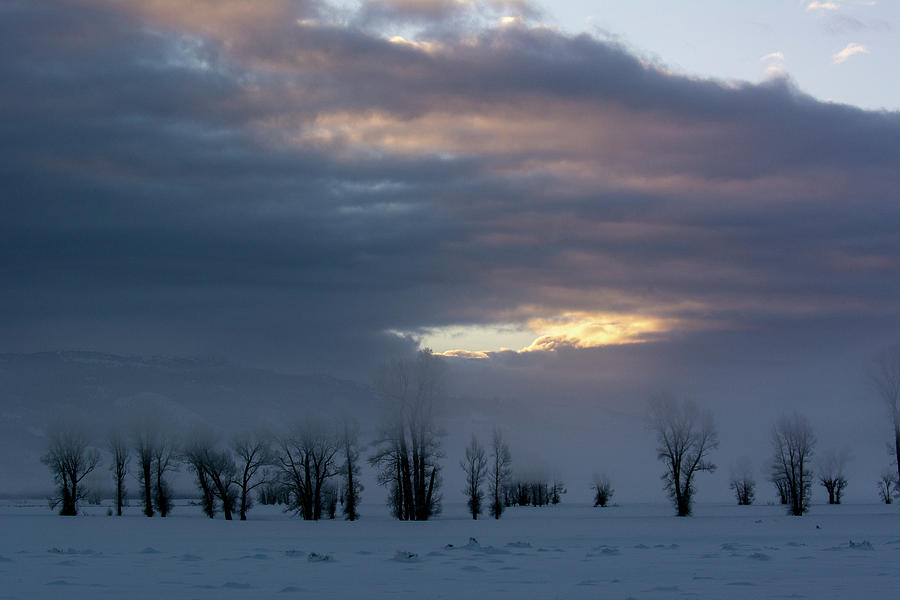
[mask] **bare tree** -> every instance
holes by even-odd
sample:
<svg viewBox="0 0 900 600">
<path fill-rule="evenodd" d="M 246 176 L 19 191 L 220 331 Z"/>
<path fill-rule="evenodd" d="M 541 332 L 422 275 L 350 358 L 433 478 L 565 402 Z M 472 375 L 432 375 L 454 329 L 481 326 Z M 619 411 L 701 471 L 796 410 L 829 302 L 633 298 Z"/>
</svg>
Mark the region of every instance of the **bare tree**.
<svg viewBox="0 0 900 600">
<path fill-rule="evenodd" d="M 771 466 L 769 479 L 776 489 L 780 504 L 785 505 L 789 504 L 790 500 L 790 492 L 787 480 L 785 478 L 779 464 L 774 461 Z"/>
<path fill-rule="evenodd" d="M 379 484 L 389 486 L 389 503 L 396 518 L 403 520 L 426 520 L 440 511 L 440 490 L 441 480 L 438 459 L 442 457 L 439 438 L 444 434 L 438 427 L 436 416 L 444 396 L 444 364 L 428 350 L 422 350 L 414 360 L 396 359 L 382 365 L 375 376 L 375 389 L 377 397 L 384 408 L 385 414 L 375 453 L 368 461 L 378 469 Z"/>
<path fill-rule="evenodd" d="M 505 507 L 504 497 L 504 490 L 509 483 L 512 473 L 511 462 L 511 455 L 508 445 L 504 440 L 499 429 L 494 428 L 492 434 L 490 474 L 490 486 L 491 499 L 490 513 L 495 519 L 499 519 Z"/>
<path fill-rule="evenodd" d="M 893 431 L 893 444 L 891 449 L 897 471 L 897 477 L 900 481 L 900 346 L 894 346 L 881 351 L 875 358 L 870 375 L 876 390 L 888 409 L 889 417 Z"/>
<path fill-rule="evenodd" d="M 241 434 L 235 437 L 232 444 L 232 448 L 238 460 L 234 483 L 239 487 L 239 520 L 247 520 L 246 512 L 252 507 L 251 491 L 267 482 L 270 476 L 265 467 L 273 462 L 272 452 L 266 436 L 261 432 Z"/>
<path fill-rule="evenodd" d="M 40 459 L 51 471 L 58 486 L 58 496 L 51 500 L 51 507 L 60 506 L 60 516 L 75 516 L 78 512 L 78 503 L 85 495 L 85 489 L 79 484 L 100 464 L 100 453 L 95 449 L 89 448 L 89 437 L 80 425 L 69 423 L 59 423 L 50 428 L 47 435 L 49 443 L 48 452 Z"/>
<path fill-rule="evenodd" d="M 361 496 L 362 486 L 358 479 L 360 471 L 359 462 L 359 425 L 357 421 L 346 414 L 341 420 L 340 450 L 344 461 L 340 468 L 340 473 L 344 479 L 343 498 L 343 512 L 346 519 L 352 521 L 359 518 L 358 508 Z"/>
<path fill-rule="evenodd" d="M 817 469 L 819 473 L 819 481 L 822 486 L 826 488 L 829 504 L 840 504 L 844 489 L 848 486 L 848 481 L 845 474 L 846 466 L 849 459 L 848 453 L 844 451 L 837 452 L 831 448 L 819 457 L 816 463 Z"/>
<path fill-rule="evenodd" d="M 209 429 L 202 427 L 196 427 L 187 433 L 182 449 L 182 459 L 194 473 L 197 484 L 201 491 L 201 506 L 205 515 L 210 518 L 214 518 L 217 511 L 215 490 L 207 469 L 208 454 L 216 441 L 215 435 Z"/>
<path fill-rule="evenodd" d="M 811 465 L 816 439 L 808 420 L 803 416 L 795 412 L 789 417 L 780 418 L 773 429 L 772 439 L 774 454 L 772 465 L 773 476 L 780 479 L 786 487 L 789 503 L 789 513 L 798 517 L 808 511 L 810 501 L 811 485 L 813 474 Z"/>
<path fill-rule="evenodd" d="M 482 511 L 482 504 L 484 496 L 483 485 L 487 472 L 487 460 L 484 449 L 473 433 L 470 443 L 465 452 L 465 458 L 459 462 L 466 476 L 465 485 L 463 492 L 467 500 L 467 505 L 474 520 Z"/>
<path fill-rule="evenodd" d="M 606 474 L 594 474 L 593 478 L 592 487 L 594 494 L 594 507 L 607 507 L 609 502 L 614 494 L 614 489 L 609 478 Z"/>
<path fill-rule="evenodd" d="M 894 496 L 900 494 L 900 484 L 898 484 L 897 476 L 890 467 L 886 467 L 881 473 L 878 483 L 879 496 L 882 502 L 886 504 L 891 504 Z"/>
<path fill-rule="evenodd" d="M 236 482 L 237 468 L 234 458 L 229 449 L 221 444 L 220 436 L 209 429 L 198 426 L 189 432 L 182 446 L 181 456 L 195 474 L 199 486 L 203 495 L 202 503 L 203 511 L 208 517 L 213 518 L 216 512 L 216 500 L 219 500 L 225 520 L 232 520 L 234 509 L 238 496 L 238 491 Z"/>
<path fill-rule="evenodd" d="M 558 475 L 554 475 L 553 482 L 550 491 L 550 503 L 555 505 L 561 503 L 561 495 L 567 493 L 567 490 L 563 481 Z"/>
<path fill-rule="evenodd" d="M 755 492 L 756 482 L 753 473 L 753 468 L 752 463 L 748 457 L 742 456 L 731 469 L 730 486 L 735 495 L 738 505 L 751 505 L 755 498 Z"/>
<path fill-rule="evenodd" d="M 139 469 L 139 477 L 141 494 L 145 516 L 150 517 L 154 516 L 153 501 L 153 462 L 159 433 L 156 423 L 147 420 L 143 420 L 138 422 L 134 432 L 134 447 Z"/>
<path fill-rule="evenodd" d="M 335 464 L 338 447 L 337 439 L 334 431 L 321 420 L 311 419 L 297 425 L 279 441 L 279 450 L 277 460 L 284 483 L 291 488 L 292 496 L 291 509 L 296 511 L 305 520 L 320 520 L 323 512 L 323 493 L 326 482 L 335 472 Z"/>
<path fill-rule="evenodd" d="M 130 456 L 130 450 L 127 441 L 119 429 L 113 429 L 110 433 L 107 442 L 108 449 L 112 457 L 113 461 L 110 468 L 114 475 L 116 512 L 117 516 L 122 516 L 124 502 L 126 494 L 125 480 L 127 473 Z"/>
<path fill-rule="evenodd" d="M 172 493 L 166 477 L 167 472 L 177 469 L 176 442 L 172 424 L 164 420 L 161 412 L 155 407 L 145 407 L 133 416 L 132 441 L 139 469 L 138 476 L 145 516 L 152 517 L 155 509 L 164 518 L 172 508 Z"/>
<path fill-rule="evenodd" d="M 175 453 L 176 445 L 171 437 L 167 435 L 160 435 L 153 450 L 154 487 L 153 492 L 154 506 L 159 513 L 160 517 L 166 517 L 172 508 L 172 492 L 169 484 L 165 476 L 167 472 L 176 468 L 177 460 Z"/>
<path fill-rule="evenodd" d="M 686 400 L 678 400 L 668 395 L 661 395 L 650 399 L 648 413 L 648 424 L 650 429 L 657 437 L 657 458 L 666 466 L 662 476 L 667 490 L 676 508 L 678 516 L 690 516 L 692 509 L 693 498 L 695 493 L 694 478 L 698 472 L 713 472 L 717 467 L 708 458 L 711 451 L 718 447 L 719 442 L 712 415 L 710 411 L 700 411 L 693 402 Z"/>
</svg>

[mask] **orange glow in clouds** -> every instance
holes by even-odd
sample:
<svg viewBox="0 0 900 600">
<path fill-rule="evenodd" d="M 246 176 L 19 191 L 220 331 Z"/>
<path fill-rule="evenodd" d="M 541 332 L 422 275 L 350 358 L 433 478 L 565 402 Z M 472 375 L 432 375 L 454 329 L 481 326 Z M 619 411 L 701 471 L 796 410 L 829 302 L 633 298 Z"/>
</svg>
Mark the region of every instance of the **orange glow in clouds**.
<svg viewBox="0 0 900 600">
<path fill-rule="evenodd" d="M 439 355 L 464 358 L 488 358 L 490 353 L 507 351 L 522 352 L 551 352 L 563 347 L 585 348 L 645 342 L 673 330 L 679 325 L 679 320 L 658 318 L 645 315 L 629 314 L 599 313 L 583 311 L 572 311 L 549 317 L 537 317 L 529 319 L 523 324 L 456 326 L 431 329 L 419 340 L 422 346 L 431 348 Z"/>
</svg>

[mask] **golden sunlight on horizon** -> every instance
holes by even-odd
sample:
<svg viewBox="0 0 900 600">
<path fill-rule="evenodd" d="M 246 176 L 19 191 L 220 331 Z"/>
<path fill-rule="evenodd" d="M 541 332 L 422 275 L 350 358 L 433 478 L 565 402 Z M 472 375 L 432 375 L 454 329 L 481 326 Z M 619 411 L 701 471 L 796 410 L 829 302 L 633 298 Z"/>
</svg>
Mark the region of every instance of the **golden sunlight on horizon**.
<svg viewBox="0 0 900 600">
<path fill-rule="evenodd" d="M 659 318 L 646 315 L 615 313 L 597 313 L 585 311 L 570 311 L 551 317 L 535 317 L 521 323 L 438 327 L 426 330 L 419 340 L 420 348 L 431 348 L 436 355 L 463 358 L 489 358 L 491 353 L 511 351 L 517 353 L 545 351 L 552 352 L 562 347 L 589 348 L 611 345 L 642 343 L 673 330 L 678 326 L 679 320 Z M 394 334 L 405 335 L 401 331 Z"/>
</svg>

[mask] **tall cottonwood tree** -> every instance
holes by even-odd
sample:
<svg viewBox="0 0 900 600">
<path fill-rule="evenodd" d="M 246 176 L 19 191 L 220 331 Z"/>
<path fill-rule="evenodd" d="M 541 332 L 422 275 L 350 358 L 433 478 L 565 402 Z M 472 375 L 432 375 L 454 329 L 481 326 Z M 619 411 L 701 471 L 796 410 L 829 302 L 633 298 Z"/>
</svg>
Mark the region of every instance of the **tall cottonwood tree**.
<svg viewBox="0 0 900 600">
<path fill-rule="evenodd" d="M 160 517 L 166 517 L 172 509 L 172 491 L 166 476 L 167 472 L 175 469 L 177 465 L 176 450 L 176 445 L 171 435 L 161 435 L 157 440 L 153 453 L 153 467 L 154 479 L 153 498 L 154 506 L 159 513 Z"/>
<path fill-rule="evenodd" d="M 890 445 L 891 453 L 894 458 L 898 481 L 900 481 L 900 346 L 895 346 L 881 351 L 874 360 L 870 376 L 876 390 L 886 407 L 892 429 L 893 439 Z"/>
<path fill-rule="evenodd" d="M 774 453 L 772 464 L 773 479 L 777 478 L 783 482 L 787 492 L 789 508 L 789 513 L 795 516 L 802 516 L 809 509 L 813 473 L 812 468 L 812 461 L 816 439 L 808 419 L 796 412 L 791 415 L 780 418 L 773 429 L 772 442 Z"/>
<path fill-rule="evenodd" d="M 708 459 L 711 451 L 718 447 L 719 441 L 711 412 L 699 410 L 694 403 L 688 400 L 679 400 L 667 394 L 650 399 L 648 410 L 648 426 L 657 438 L 657 458 L 666 466 L 662 478 L 679 517 L 691 515 L 695 489 L 694 478 L 698 472 L 713 472 L 717 466 Z"/>
<path fill-rule="evenodd" d="M 232 449 L 236 458 L 236 472 L 233 480 L 239 491 L 239 520 L 247 520 L 247 511 L 252 507 L 252 491 L 269 480 L 270 476 L 266 466 L 271 464 L 274 460 L 267 436 L 261 432 L 238 434 L 233 440 Z"/>
<path fill-rule="evenodd" d="M 172 492 L 166 476 L 168 472 L 176 469 L 177 465 L 176 451 L 178 447 L 175 427 L 173 423 L 163 417 L 163 413 L 155 406 L 141 408 L 133 414 L 132 443 L 138 468 L 138 476 L 144 515 L 151 518 L 156 510 L 162 518 L 167 516 L 172 506 Z"/>
<path fill-rule="evenodd" d="M 124 500 L 126 493 L 126 478 L 130 456 L 130 450 L 127 441 L 119 429 L 115 429 L 110 432 L 107 441 L 107 446 L 112 458 L 112 463 L 109 468 L 113 472 L 114 478 L 114 483 L 116 511 L 117 516 L 122 516 Z"/>
<path fill-rule="evenodd" d="M 50 502 L 53 507 L 60 506 L 60 516 L 75 516 L 78 512 L 78 503 L 86 494 L 81 482 L 100 464 L 100 455 L 97 450 L 89 447 L 90 439 L 84 428 L 78 424 L 68 423 L 59 423 L 52 426 L 47 433 L 49 445 L 47 452 L 41 459 L 53 474 L 58 487 L 58 495 Z"/>
<path fill-rule="evenodd" d="M 155 422 L 149 421 L 142 421 L 136 425 L 134 433 L 134 448 L 139 470 L 138 474 L 144 515 L 151 518 L 154 514 L 153 499 L 153 464 L 159 432 Z"/>
<path fill-rule="evenodd" d="M 213 519 L 216 511 L 215 500 L 218 498 L 225 520 L 232 520 L 238 492 L 235 482 L 237 471 L 236 463 L 229 449 L 221 445 L 219 436 L 208 430 L 199 428 L 190 432 L 183 446 L 182 454 L 183 458 L 194 472 L 203 496 L 203 510 L 206 515 Z"/>
<path fill-rule="evenodd" d="M 200 489 L 201 495 L 201 507 L 205 515 L 210 518 L 214 518 L 217 512 L 216 497 L 213 485 L 209 477 L 206 466 L 207 450 L 212 443 L 207 437 L 206 432 L 194 432 L 190 433 L 184 444 L 182 459 L 194 473 L 197 485 Z"/>
<path fill-rule="evenodd" d="M 465 452 L 465 457 L 460 461 L 460 465 L 465 473 L 465 485 L 463 492 L 467 499 L 467 505 L 472 518 L 476 519 L 482 511 L 482 505 L 484 496 L 483 485 L 487 472 L 487 459 L 484 447 L 478 441 L 473 433 L 470 443 Z"/>
<path fill-rule="evenodd" d="M 489 480 L 489 489 L 491 496 L 490 514 L 496 519 L 500 518 L 505 507 L 504 496 L 504 490 L 509 484 L 512 473 L 512 460 L 508 444 L 504 440 L 500 429 L 494 428 L 492 435 Z"/>
<path fill-rule="evenodd" d="M 442 456 L 440 439 L 443 434 L 437 423 L 437 414 L 444 400 L 445 370 L 442 361 L 427 349 L 419 352 L 415 359 L 395 359 L 382 364 L 375 376 L 375 392 L 384 412 L 384 416 L 375 454 L 368 459 L 378 470 L 378 481 L 389 488 L 389 501 L 394 517 L 403 520 L 426 520 L 440 511 L 440 491 L 441 481 L 439 460 Z"/>
<path fill-rule="evenodd" d="M 359 480 L 360 469 L 359 464 L 359 423 L 352 417 L 346 415 L 341 418 L 340 426 L 341 430 L 339 447 L 343 462 L 339 470 L 344 480 L 343 495 L 343 512 L 347 520 L 353 521 L 359 519 L 359 505 L 363 487 Z"/>
<path fill-rule="evenodd" d="M 337 456 L 339 448 L 336 433 L 333 428 L 322 419 L 308 419 L 292 427 L 291 431 L 279 440 L 277 464 L 281 472 L 282 481 L 291 491 L 291 509 L 295 510 L 304 520 L 320 520 L 323 513 L 323 494 L 327 480 L 335 474 Z"/>
</svg>

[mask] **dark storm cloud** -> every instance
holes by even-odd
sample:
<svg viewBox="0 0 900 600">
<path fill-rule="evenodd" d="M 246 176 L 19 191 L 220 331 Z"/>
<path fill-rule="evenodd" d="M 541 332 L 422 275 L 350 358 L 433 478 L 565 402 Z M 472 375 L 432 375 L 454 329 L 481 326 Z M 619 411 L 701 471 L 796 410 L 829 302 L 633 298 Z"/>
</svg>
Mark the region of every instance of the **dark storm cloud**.
<svg viewBox="0 0 900 600">
<path fill-rule="evenodd" d="M 733 328 L 778 328 L 783 319 L 897 317 L 900 206 L 894 201 L 900 178 L 900 115 L 823 103 L 804 95 L 783 79 L 755 86 L 678 77 L 597 39 L 520 26 L 448 31 L 435 43 L 389 42 L 371 29 L 328 23 L 324 6 L 307 2 L 209 3 L 151 2 L 124 5 L 104 2 L 2 3 L 0 23 L 2 232 L 3 323 L 5 350 L 66 346 L 145 352 L 206 352 L 283 366 L 334 369 L 368 364 L 414 344 L 383 332 L 461 323 L 486 323 L 575 310 L 646 314 Z M 372 3 L 349 22 L 449 18 L 458 3 Z"/>
</svg>

